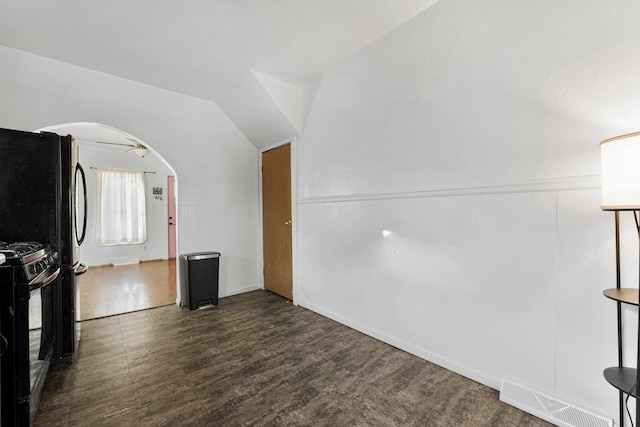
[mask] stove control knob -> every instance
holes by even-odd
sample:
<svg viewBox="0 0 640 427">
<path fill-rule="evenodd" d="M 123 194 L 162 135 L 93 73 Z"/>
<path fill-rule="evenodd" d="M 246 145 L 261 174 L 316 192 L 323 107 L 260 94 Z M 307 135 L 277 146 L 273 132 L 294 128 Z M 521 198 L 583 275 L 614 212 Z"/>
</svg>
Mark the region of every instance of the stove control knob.
<svg viewBox="0 0 640 427">
<path fill-rule="evenodd" d="M 36 273 L 36 268 L 34 264 L 30 264 L 28 267 L 28 270 L 30 274 L 35 275 Z"/>
<path fill-rule="evenodd" d="M 56 260 L 57 260 L 59 255 L 57 251 L 53 251 L 55 252 L 52 252 L 51 257 L 52 263 Z"/>
</svg>

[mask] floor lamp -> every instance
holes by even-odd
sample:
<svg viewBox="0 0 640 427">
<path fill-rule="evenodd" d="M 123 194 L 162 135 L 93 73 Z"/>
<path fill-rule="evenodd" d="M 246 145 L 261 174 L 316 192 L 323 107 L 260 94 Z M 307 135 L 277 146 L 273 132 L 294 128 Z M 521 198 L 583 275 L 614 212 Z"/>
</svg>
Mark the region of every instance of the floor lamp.
<svg viewBox="0 0 640 427">
<path fill-rule="evenodd" d="M 622 310 L 621 304 L 639 306 L 640 294 L 640 288 L 621 288 L 620 249 L 620 211 L 629 211 L 633 213 L 640 243 L 640 132 L 607 139 L 600 143 L 601 154 L 602 190 L 602 201 L 601 206 L 604 211 L 615 211 L 616 257 L 616 288 L 604 290 L 604 295 L 617 302 L 618 356 L 618 366 L 605 369 L 604 374 L 607 381 L 619 390 L 619 417 L 620 426 L 624 425 L 625 396 L 636 398 L 635 426 L 640 418 L 640 405 L 638 401 L 640 394 L 640 372 L 637 368 L 640 364 L 640 311 L 638 315 L 638 323 L 637 358 L 635 367 L 625 367 L 623 363 Z"/>
</svg>

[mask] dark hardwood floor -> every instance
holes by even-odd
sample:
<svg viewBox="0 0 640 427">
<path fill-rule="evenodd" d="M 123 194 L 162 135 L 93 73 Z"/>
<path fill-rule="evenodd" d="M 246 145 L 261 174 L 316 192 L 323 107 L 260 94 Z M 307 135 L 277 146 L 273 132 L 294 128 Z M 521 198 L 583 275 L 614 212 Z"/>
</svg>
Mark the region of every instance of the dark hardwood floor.
<svg viewBox="0 0 640 427">
<path fill-rule="evenodd" d="M 265 291 L 256 291 L 221 299 L 218 307 L 193 311 L 173 305 L 82 322 L 82 340 L 74 363 L 54 367 L 50 374 L 36 420 L 36 426 L 388 426 L 543 426 L 550 425 L 499 401 L 498 392 L 334 322 Z"/>
</svg>

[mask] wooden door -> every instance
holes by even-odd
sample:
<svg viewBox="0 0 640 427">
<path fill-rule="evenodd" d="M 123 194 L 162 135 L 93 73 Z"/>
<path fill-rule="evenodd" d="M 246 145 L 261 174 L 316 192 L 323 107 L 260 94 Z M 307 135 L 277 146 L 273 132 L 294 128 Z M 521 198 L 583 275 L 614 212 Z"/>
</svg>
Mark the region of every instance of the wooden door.
<svg viewBox="0 0 640 427">
<path fill-rule="evenodd" d="M 167 176 L 167 194 L 168 216 L 168 259 L 176 259 L 176 214 L 175 191 L 174 187 L 175 185 L 175 176 Z"/>
<path fill-rule="evenodd" d="M 290 144 L 282 146 L 262 153 L 263 236 L 264 288 L 270 291 L 292 300 L 292 234 L 291 211 L 291 163 Z"/>
</svg>

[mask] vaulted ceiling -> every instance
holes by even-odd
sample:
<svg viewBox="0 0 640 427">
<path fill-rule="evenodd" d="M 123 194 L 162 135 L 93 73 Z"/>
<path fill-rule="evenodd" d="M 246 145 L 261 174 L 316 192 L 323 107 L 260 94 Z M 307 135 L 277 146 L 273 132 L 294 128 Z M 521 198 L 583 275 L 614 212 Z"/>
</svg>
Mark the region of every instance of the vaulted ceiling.
<svg viewBox="0 0 640 427">
<path fill-rule="evenodd" d="M 255 145 L 262 146 L 288 132 L 299 133 L 304 121 L 304 99 L 313 88 L 313 81 L 332 63 L 353 54 L 432 5 L 439 0 L 196 0 L 181 2 L 170 0 L 101 0 L 93 1 L 71 0 L 5 0 L 0 5 L 0 44 L 16 49 L 218 103 Z M 299 96 L 303 106 L 301 111 L 287 111 L 287 100 Z M 274 133 L 263 140 L 256 133 L 269 122 Z M 256 114 L 264 116 L 264 124 L 259 120 L 249 123 Z M 250 105 L 255 111 L 245 115 L 243 107 Z"/>
</svg>

